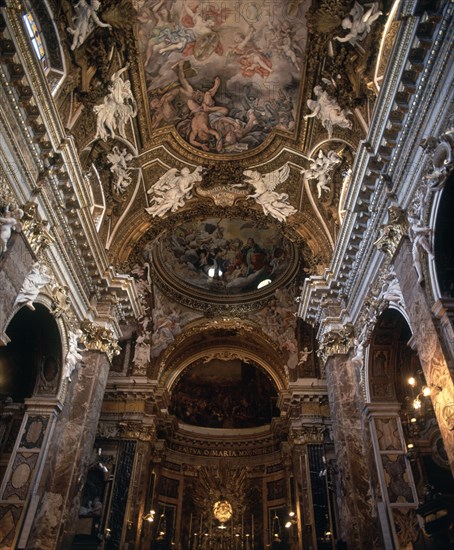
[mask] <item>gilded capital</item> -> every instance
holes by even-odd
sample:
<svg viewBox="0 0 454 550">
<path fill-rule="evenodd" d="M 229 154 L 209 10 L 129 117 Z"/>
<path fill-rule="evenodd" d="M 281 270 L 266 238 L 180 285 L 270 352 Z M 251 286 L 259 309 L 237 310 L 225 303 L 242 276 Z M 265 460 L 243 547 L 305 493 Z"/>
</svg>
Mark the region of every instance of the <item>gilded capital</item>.
<svg viewBox="0 0 454 550">
<path fill-rule="evenodd" d="M 120 347 L 117 340 L 114 336 L 112 331 L 105 327 L 97 325 L 87 320 L 85 320 L 82 325 L 83 334 L 82 335 L 81 340 L 87 349 L 92 350 L 100 351 L 106 354 L 111 362 L 114 355 L 118 355 L 120 352 Z"/>
</svg>

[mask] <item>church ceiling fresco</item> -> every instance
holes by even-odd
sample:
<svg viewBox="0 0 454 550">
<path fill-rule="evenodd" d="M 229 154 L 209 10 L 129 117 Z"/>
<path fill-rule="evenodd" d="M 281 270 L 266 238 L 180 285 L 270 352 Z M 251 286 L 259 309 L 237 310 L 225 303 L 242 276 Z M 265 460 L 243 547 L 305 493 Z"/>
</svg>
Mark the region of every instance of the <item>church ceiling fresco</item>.
<svg viewBox="0 0 454 550">
<path fill-rule="evenodd" d="M 62 36 L 66 36 L 66 59 L 72 70 L 58 98 L 63 121 L 78 145 L 85 179 L 91 190 L 92 216 L 114 270 L 134 277 L 143 314 L 134 327 L 130 366 L 133 375 L 162 373 L 170 356 L 173 369 L 180 368 L 184 340 L 199 331 L 217 331 L 226 322 L 230 331 L 222 347 L 233 338 L 246 347 L 254 331 L 278 358 L 263 360 L 287 375 L 288 380 L 316 374 L 316 350 L 307 329 L 297 330 L 295 300 L 307 275 L 321 275 L 329 267 L 330 257 L 342 223 L 356 146 L 366 135 L 377 92 L 373 79 L 385 17 L 389 2 L 360 3 L 354 0 L 277 0 L 258 2 L 183 0 L 82 0 L 78 3 L 63 0 L 57 14 Z M 184 356 L 185 365 L 200 353 L 200 342 Z M 215 373 L 233 365 L 202 365 Z M 221 382 L 210 380 L 210 388 Z"/>
<path fill-rule="evenodd" d="M 201 2 L 194 0 L 147 0 L 138 8 L 137 17 L 139 24 L 138 35 L 152 121 L 152 130 L 172 124 L 187 143 L 203 151 L 217 153 L 239 153 L 253 149 L 260 145 L 273 130 L 294 132 L 297 119 L 297 109 L 307 38 L 305 14 L 310 2 L 296 2 L 292 0 L 279 2 L 251 2 L 241 3 L 236 0 L 226 0 L 222 2 Z"/>
<path fill-rule="evenodd" d="M 168 277 L 176 277 L 183 284 L 189 285 L 203 291 L 220 296 L 227 295 L 237 295 L 240 299 L 243 294 L 252 292 L 271 284 L 278 285 L 291 266 L 294 253 L 291 243 L 280 234 L 276 226 L 235 218 L 208 218 L 196 220 L 179 225 L 172 232 L 161 239 L 157 257 L 168 272 Z"/>
</svg>

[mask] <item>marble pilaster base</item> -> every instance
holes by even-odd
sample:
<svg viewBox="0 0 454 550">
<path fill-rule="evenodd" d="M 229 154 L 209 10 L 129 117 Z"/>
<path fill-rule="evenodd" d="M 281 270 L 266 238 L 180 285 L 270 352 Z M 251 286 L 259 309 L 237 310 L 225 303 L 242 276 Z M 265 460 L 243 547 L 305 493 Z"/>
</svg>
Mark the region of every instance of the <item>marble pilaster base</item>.
<svg viewBox="0 0 454 550">
<path fill-rule="evenodd" d="M 73 377 L 62 412 L 58 420 L 54 436 L 50 448 L 50 454 L 45 478 L 38 507 L 29 532 L 23 534 L 21 548 L 37 550 L 51 550 L 62 547 L 69 547 L 73 536 L 77 516 L 80 506 L 80 498 L 86 474 L 92 457 L 97 426 L 110 365 L 106 355 L 96 351 L 85 351 L 84 356 L 84 365 L 79 370 L 77 375 Z"/>
<path fill-rule="evenodd" d="M 374 513 L 374 503 L 371 498 L 370 475 L 368 465 L 371 459 L 370 454 L 370 442 L 366 445 L 364 439 L 365 423 L 361 413 L 360 389 L 356 371 L 352 367 L 351 361 L 346 355 L 329 356 L 326 366 L 326 372 L 328 392 L 332 422 L 333 436 L 335 444 L 336 461 L 339 469 L 339 483 L 338 506 L 340 517 L 340 535 L 347 543 L 349 550 L 382 549 L 377 519 Z"/>
</svg>

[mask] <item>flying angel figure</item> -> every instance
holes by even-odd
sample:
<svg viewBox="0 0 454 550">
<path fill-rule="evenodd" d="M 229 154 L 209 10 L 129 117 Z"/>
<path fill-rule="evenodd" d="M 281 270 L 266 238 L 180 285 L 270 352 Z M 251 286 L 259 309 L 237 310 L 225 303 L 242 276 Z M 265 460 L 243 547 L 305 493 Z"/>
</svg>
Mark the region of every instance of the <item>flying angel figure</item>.
<svg viewBox="0 0 454 550">
<path fill-rule="evenodd" d="M 188 167 L 181 168 L 181 171 L 176 168 L 171 168 L 162 176 L 158 180 L 146 193 L 153 195 L 152 199 L 153 205 L 146 209 L 147 213 L 151 214 L 153 217 L 157 216 L 161 217 L 169 211 L 174 212 L 179 208 L 183 206 L 185 201 L 192 196 L 191 192 L 195 184 L 202 181 L 202 167 L 199 166 L 191 173 Z"/>
<path fill-rule="evenodd" d="M 67 31 L 73 36 L 73 41 L 70 49 L 73 51 L 82 45 L 90 34 L 97 26 L 112 29 L 111 25 L 103 22 L 97 14 L 97 13 L 102 3 L 98 0 L 91 0 L 90 5 L 85 0 L 81 0 L 74 6 L 75 10 L 75 14 L 72 22 L 75 28 L 67 27 Z"/>
<path fill-rule="evenodd" d="M 362 5 L 361 5 L 356 1 L 348 16 L 343 19 L 341 24 L 343 29 L 349 30 L 348 34 L 343 37 L 337 36 L 333 38 L 341 43 L 348 42 L 353 46 L 356 46 L 358 42 L 363 40 L 367 35 L 370 32 L 372 23 L 382 15 L 382 11 L 378 11 L 378 3 L 376 2 L 370 4 L 370 8 L 366 11 Z"/>
<path fill-rule="evenodd" d="M 261 174 L 257 171 L 253 170 L 244 170 L 243 175 L 249 179 L 245 182 L 253 186 L 255 193 L 246 197 L 255 199 L 257 203 L 261 205 L 263 210 L 266 215 L 270 215 L 282 222 L 285 222 L 287 217 L 293 214 L 297 211 L 294 207 L 288 204 L 288 194 L 275 192 L 274 189 L 281 183 L 285 182 L 288 178 L 290 172 L 290 168 L 288 162 L 285 165 L 278 169 L 267 174 Z"/>
</svg>

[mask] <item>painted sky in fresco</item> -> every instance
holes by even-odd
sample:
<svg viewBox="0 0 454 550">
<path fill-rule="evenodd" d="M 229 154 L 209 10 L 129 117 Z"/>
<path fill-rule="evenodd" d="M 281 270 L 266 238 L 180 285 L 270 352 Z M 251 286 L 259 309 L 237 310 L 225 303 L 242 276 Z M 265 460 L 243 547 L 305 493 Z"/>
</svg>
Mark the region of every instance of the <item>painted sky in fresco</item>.
<svg viewBox="0 0 454 550">
<path fill-rule="evenodd" d="M 226 0 L 210 2 L 195 0 L 146 0 L 138 5 L 139 40 L 148 93 L 153 130 L 172 123 L 184 139 L 197 149 L 217 153 L 237 153 L 253 149 L 262 143 L 273 129 L 294 131 L 299 87 L 307 38 L 305 15 L 308 3 L 303 0 L 248 1 Z"/>
<path fill-rule="evenodd" d="M 267 228 L 263 227 L 258 228 L 251 222 L 239 219 L 213 219 L 209 218 L 186 223 L 176 227 L 170 237 L 166 237 L 161 244 L 162 258 L 169 272 L 181 280 L 183 284 L 192 286 L 216 295 L 239 295 L 257 290 L 258 285 L 263 281 L 268 280 L 274 282 L 287 272 L 289 267 L 290 243 L 272 227 Z"/>
</svg>

